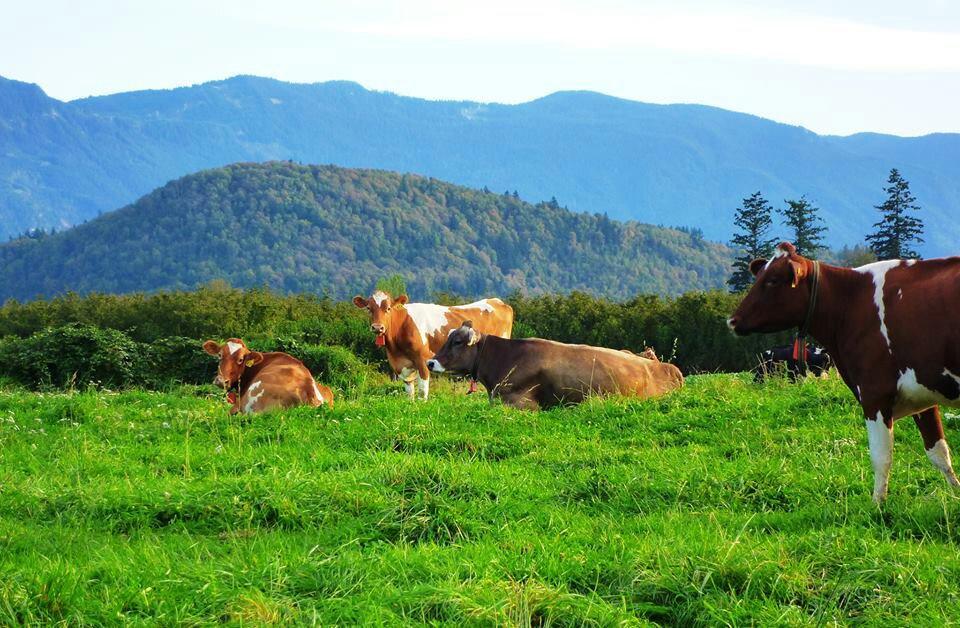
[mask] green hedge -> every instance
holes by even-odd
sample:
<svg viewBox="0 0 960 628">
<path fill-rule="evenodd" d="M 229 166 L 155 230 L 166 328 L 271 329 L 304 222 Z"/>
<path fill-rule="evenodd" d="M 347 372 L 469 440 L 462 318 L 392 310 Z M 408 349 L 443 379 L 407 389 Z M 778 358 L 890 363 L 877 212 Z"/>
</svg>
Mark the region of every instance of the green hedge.
<svg viewBox="0 0 960 628">
<path fill-rule="evenodd" d="M 237 290 L 215 284 L 192 291 L 121 295 L 69 295 L 47 301 L 9 302 L 0 307 L 0 336 L 28 337 L 43 330 L 76 323 L 123 332 L 132 340 L 145 344 L 152 377 L 197 382 L 209 380 L 188 339 L 241 337 L 249 342 L 281 340 L 291 353 L 308 346 L 338 346 L 348 350 L 361 361 L 385 367 L 384 351 L 374 345 L 367 314 L 350 304 L 312 295 L 278 295 L 265 290 Z M 676 298 L 641 295 L 626 301 L 614 301 L 576 292 L 566 295 L 525 296 L 517 294 L 504 297 L 515 309 L 514 337 L 537 336 L 561 341 L 627 349 L 638 352 L 648 345 L 677 364 L 685 373 L 750 370 L 756 363 L 756 355 L 762 350 L 789 340 L 789 334 L 737 338 L 730 333 L 725 322 L 743 296 L 719 291 L 689 293 Z M 472 300 L 444 295 L 441 302 Z M 343 384 L 347 388 L 356 387 L 350 376 Z M 352 363 L 343 368 L 352 371 L 356 365 Z M 62 374 L 49 374 L 54 380 Z"/>
<path fill-rule="evenodd" d="M 0 379 L 9 380 L 31 389 L 100 387 L 109 388 L 163 388 L 176 384 L 209 384 L 216 374 L 216 359 L 203 352 L 201 340 L 182 337 L 161 338 L 149 343 L 136 342 L 120 331 L 79 324 L 69 324 L 64 326 L 40 331 L 26 338 L 8 337 L 0 341 Z M 351 395 L 360 392 L 374 373 L 373 369 L 346 348 L 306 344 L 290 338 L 252 340 L 250 347 L 262 351 L 284 351 L 303 361 L 317 379 L 331 387 L 341 395 Z"/>
<path fill-rule="evenodd" d="M 111 388 L 131 385 L 141 373 L 140 345 L 119 331 L 78 324 L 71 324 L 62 327 L 41 331 L 25 339 L 8 338 L 0 343 L 0 374 L 30 388 L 55 387 L 77 387 L 100 386 Z"/>
</svg>

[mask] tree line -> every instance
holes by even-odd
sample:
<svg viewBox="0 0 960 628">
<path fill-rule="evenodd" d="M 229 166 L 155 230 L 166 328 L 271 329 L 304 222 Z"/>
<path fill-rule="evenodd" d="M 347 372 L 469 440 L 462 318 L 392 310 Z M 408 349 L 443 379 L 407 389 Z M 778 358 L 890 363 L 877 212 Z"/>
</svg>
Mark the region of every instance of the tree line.
<svg viewBox="0 0 960 628">
<path fill-rule="evenodd" d="M 881 214 L 880 220 L 872 226 L 876 229 L 865 237 L 866 248 L 844 249 L 835 261 L 845 265 L 854 265 L 879 260 L 918 258 L 918 252 L 912 247 L 922 242 L 923 221 L 914 214 L 920 209 L 910 190 L 908 181 L 894 168 L 890 171 L 885 190 L 887 199 L 875 207 Z M 727 283 L 732 293 L 746 291 L 754 281 L 748 267 L 751 261 L 760 258 L 769 258 L 779 238 L 771 237 L 774 208 L 758 190 L 744 199 L 735 213 L 734 223 L 739 230 L 732 238 L 730 244 L 739 253 L 733 263 L 733 272 Z M 799 254 L 818 259 L 825 250 L 823 243 L 826 230 L 818 208 L 803 196 L 799 199 L 785 199 L 786 206 L 775 211 L 781 214 L 790 233 L 790 238 Z"/>
<path fill-rule="evenodd" d="M 262 289 L 240 290 L 219 282 L 194 290 L 120 295 L 94 294 L 84 296 L 69 294 L 58 298 L 21 303 L 10 301 L 0 307 L 0 376 L 34 388 L 91 385 L 160 387 L 174 383 L 203 383 L 213 380 L 215 364 L 201 349 L 202 340 L 241 337 L 258 350 L 285 350 L 317 369 L 342 390 L 356 389 L 355 374 L 384 366 L 384 351 L 374 345 L 367 316 L 348 302 L 310 294 L 288 295 Z M 526 296 L 516 293 L 503 297 L 515 309 L 514 337 L 537 337 L 634 351 L 652 346 L 659 355 L 676 363 L 685 373 L 748 370 L 756 364 L 756 354 L 780 340 L 761 336 L 739 339 L 730 334 L 725 322 L 740 298 L 721 289 L 669 297 L 645 294 L 621 302 L 576 291 L 565 295 Z M 471 301 L 478 295 L 459 297 L 448 294 L 434 294 L 432 301 L 449 304 Z M 398 290 L 403 286 L 391 277 L 380 285 Z"/>
</svg>

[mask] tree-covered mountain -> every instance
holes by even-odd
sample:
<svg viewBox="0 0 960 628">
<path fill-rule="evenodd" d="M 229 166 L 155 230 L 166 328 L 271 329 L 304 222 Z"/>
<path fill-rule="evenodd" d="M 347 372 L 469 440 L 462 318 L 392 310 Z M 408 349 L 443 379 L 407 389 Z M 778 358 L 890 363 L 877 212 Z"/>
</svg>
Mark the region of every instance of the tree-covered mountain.
<svg viewBox="0 0 960 628">
<path fill-rule="evenodd" d="M 733 211 L 741 199 L 760 189 L 778 208 L 784 199 L 803 195 L 823 210 L 829 245 L 861 242 L 878 218 L 873 206 L 881 202 L 887 173 L 896 166 L 910 182 L 927 226 L 925 255 L 956 252 L 960 226 L 960 134 L 938 134 L 915 138 L 863 134 L 847 137 L 820 136 L 806 130 L 739 113 L 698 105 L 652 105 L 586 92 L 562 92 L 519 105 L 429 101 L 367 90 L 353 83 L 292 84 L 269 79 L 243 76 L 179 89 L 143 91 L 63 102 L 47 97 L 38 86 L 0 79 L 0 238 L 32 227 L 66 226 L 131 202 L 166 181 L 202 169 L 240 161 L 283 159 L 420 173 L 468 186 L 520 192 L 522 198 L 537 200 L 555 197 L 576 211 L 608 213 L 612 218 L 700 227 L 709 238 L 726 241 L 731 236 Z"/>
<path fill-rule="evenodd" d="M 397 273 L 404 275 L 413 297 L 424 298 L 437 291 L 466 295 L 504 294 L 518 289 L 529 294 L 576 290 L 620 298 L 646 291 L 667 294 L 722 286 L 732 258 L 729 250 L 692 233 L 570 211 L 554 203 L 529 204 L 512 195 L 483 192 L 424 177 L 383 171 L 271 162 L 259 164 L 237 164 L 190 175 L 163 186 L 129 206 L 58 234 L 17 240 L 0 246 L 0 299 L 56 295 L 68 291 L 128 292 L 191 287 L 220 278 L 237 287 L 267 286 L 280 291 L 325 293 L 340 299 L 369 291 L 378 278 Z"/>
</svg>

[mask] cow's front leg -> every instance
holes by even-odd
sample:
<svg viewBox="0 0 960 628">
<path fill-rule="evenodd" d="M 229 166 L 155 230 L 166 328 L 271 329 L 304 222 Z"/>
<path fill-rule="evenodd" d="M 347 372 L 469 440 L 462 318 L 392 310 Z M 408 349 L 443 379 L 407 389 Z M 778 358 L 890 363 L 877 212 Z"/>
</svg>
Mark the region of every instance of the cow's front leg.
<svg viewBox="0 0 960 628">
<path fill-rule="evenodd" d="M 874 484 L 873 499 L 878 505 L 887 497 L 889 474 L 892 463 L 893 429 L 892 413 L 889 409 L 886 413 L 878 410 L 872 417 L 867 413 L 866 424 L 871 461 L 874 473 Z"/>
<path fill-rule="evenodd" d="M 948 484 L 955 487 L 960 485 L 960 481 L 953 470 L 949 448 L 945 439 L 939 406 L 935 406 L 920 413 L 913 415 L 916 424 L 921 434 L 927 456 L 933 465 L 942 472 Z"/>
<path fill-rule="evenodd" d="M 421 359 L 419 365 L 418 363 L 417 372 L 418 384 L 419 390 L 424 400 L 427 400 L 429 396 L 429 383 L 430 372 L 426 365 L 425 361 Z"/>
<path fill-rule="evenodd" d="M 398 374 L 399 378 L 403 380 L 406 392 L 410 399 L 415 399 L 415 389 L 414 382 L 417 377 L 417 374 L 415 370 L 405 366 Z"/>
</svg>

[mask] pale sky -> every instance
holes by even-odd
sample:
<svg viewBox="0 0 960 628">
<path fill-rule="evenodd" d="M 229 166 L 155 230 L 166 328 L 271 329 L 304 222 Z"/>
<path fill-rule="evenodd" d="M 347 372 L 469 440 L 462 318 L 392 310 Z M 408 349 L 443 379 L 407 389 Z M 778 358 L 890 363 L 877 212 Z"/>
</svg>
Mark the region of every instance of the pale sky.
<svg viewBox="0 0 960 628">
<path fill-rule="evenodd" d="M 0 76 L 39 84 L 49 95 L 63 100 L 147 88 L 170 88 L 250 73 L 298 83 L 348 79 L 370 88 L 425 98 L 520 103 L 560 90 L 593 90 L 625 98 L 657 103 L 700 103 L 750 113 L 824 133 L 847 134 L 865 130 L 910 135 L 960 130 L 960 0 L 802 0 L 689 0 L 657 1 L 481 0 L 324 1 L 168 0 L 160 3 L 102 0 L 0 0 Z"/>
</svg>

